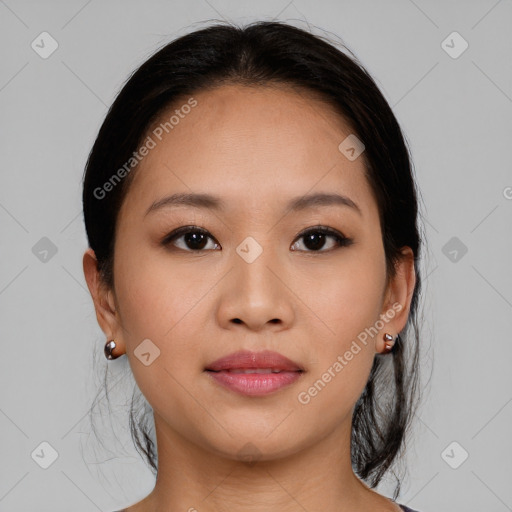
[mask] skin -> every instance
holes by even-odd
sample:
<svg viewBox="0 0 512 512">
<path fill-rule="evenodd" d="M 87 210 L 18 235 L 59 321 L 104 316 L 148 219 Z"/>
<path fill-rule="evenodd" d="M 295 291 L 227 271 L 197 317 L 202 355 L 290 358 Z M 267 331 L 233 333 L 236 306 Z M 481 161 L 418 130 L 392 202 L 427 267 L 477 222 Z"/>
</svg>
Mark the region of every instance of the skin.
<svg viewBox="0 0 512 512">
<path fill-rule="evenodd" d="M 365 387 L 375 354 L 385 352 L 383 333 L 398 334 L 406 325 L 415 279 L 412 251 L 406 247 L 395 277 L 388 282 L 377 205 L 364 175 L 363 157 L 350 162 L 337 147 L 351 132 L 345 122 L 322 101 L 286 88 L 225 86 L 193 95 L 198 103 L 140 163 L 118 217 L 114 264 L 115 288 L 109 290 L 99 279 L 94 252 L 88 248 L 83 259 L 85 277 L 95 305 L 97 319 L 107 339 L 116 340 L 115 354 L 126 354 L 137 383 L 154 410 L 159 462 L 157 481 L 153 493 L 125 510 L 139 512 L 176 510 L 266 512 L 300 510 L 334 512 L 399 511 L 398 504 L 368 488 L 353 472 L 350 461 L 351 418 L 354 405 Z M 306 367 L 298 382 L 264 397 L 246 397 L 217 385 L 204 370 L 209 362 L 241 349 L 274 350 Z M 403 307 L 358 353 L 308 404 L 299 403 L 298 394 L 312 386 L 360 334 L 396 303 Z M 221 197 L 227 205 L 220 211 L 187 206 L 163 208 L 144 215 L 153 202 L 175 192 L 206 192 Z M 313 192 L 336 192 L 350 197 L 362 212 L 346 206 L 319 206 L 296 212 L 285 212 L 287 200 Z M 159 243 L 175 228 L 191 224 L 206 229 L 212 237 L 199 253 L 182 237 L 165 247 Z M 321 225 L 331 227 L 354 242 L 342 248 L 330 236 L 317 251 L 296 235 L 304 229 Z M 133 354 L 139 343 L 148 338 L 160 349 L 160 356 L 147 367 Z M 248 235 L 254 238 L 264 250 L 256 260 L 248 264 L 235 250 Z M 253 444 L 257 461 L 249 464 L 236 458 L 247 442 Z M 176 105 L 163 118 L 169 118 Z"/>
</svg>

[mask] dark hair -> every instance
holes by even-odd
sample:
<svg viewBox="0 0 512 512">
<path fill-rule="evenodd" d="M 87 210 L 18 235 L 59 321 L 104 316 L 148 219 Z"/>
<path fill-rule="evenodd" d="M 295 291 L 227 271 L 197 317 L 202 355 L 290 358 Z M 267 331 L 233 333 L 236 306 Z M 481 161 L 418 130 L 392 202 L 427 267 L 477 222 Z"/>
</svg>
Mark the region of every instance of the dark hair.
<svg viewBox="0 0 512 512">
<path fill-rule="evenodd" d="M 366 176 L 378 204 L 388 279 L 395 274 L 395 263 L 401 258 L 400 247 L 409 246 L 414 253 L 416 280 L 408 321 L 392 349 L 392 357 L 376 355 L 367 384 L 354 409 L 351 448 L 352 465 L 357 475 L 374 488 L 391 468 L 405 445 L 406 435 L 418 404 L 418 368 L 419 340 L 417 309 L 421 283 L 418 267 L 420 248 L 417 195 L 409 151 L 395 116 L 372 78 L 355 57 L 349 57 L 328 40 L 285 23 L 259 21 L 243 27 L 220 23 L 182 36 L 161 48 L 131 75 L 114 101 L 102 125 L 88 159 L 84 175 L 83 204 L 85 225 L 90 247 L 95 251 L 102 280 L 110 287 L 114 287 L 113 264 L 117 216 L 136 169 L 128 173 L 109 193 L 107 200 L 98 199 L 94 191 L 103 186 L 132 156 L 146 136 L 151 126 L 172 104 L 192 94 L 226 84 L 236 84 L 250 87 L 267 86 L 285 86 L 321 99 L 339 114 L 365 146 L 363 154 Z M 132 401 L 130 427 L 135 446 L 153 469 L 157 471 L 155 448 L 143 419 L 135 421 Z M 394 498 L 399 494 L 400 482 L 398 478 Z"/>
</svg>

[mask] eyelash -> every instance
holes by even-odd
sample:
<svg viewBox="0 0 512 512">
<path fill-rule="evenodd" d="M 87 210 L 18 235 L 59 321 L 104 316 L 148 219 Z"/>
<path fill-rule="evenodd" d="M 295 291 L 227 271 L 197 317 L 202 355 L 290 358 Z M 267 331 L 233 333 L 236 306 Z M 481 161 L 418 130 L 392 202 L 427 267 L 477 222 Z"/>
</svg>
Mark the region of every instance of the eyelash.
<svg viewBox="0 0 512 512">
<path fill-rule="evenodd" d="M 351 245 L 353 240 L 345 236 L 338 231 L 328 227 L 319 225 L 307 229 L 298 234 L 293 244 L 300 239 L 312 233 L 320 233 L 328 236 L 336 240 L 337 246 L 333 248 L 325 250 L 321 249 L 316 251 L 314 250 L 298 250 L 298 252 L 321 253 L 330 252 L 337 249 Z M 206 235 L 211 239 L 215 241 L 216 244 L 220 245 L 209 233 L 208 231 L 197 226 L 182 226 L 165 236 L 161 243 L 165 247 L 169 246 L 175 240 L 189 233 L 198 233 Z M 176 249 L 186 252 L 203 252 L 209 249 L 184 249 L 176 247 Z"/>
</svg>

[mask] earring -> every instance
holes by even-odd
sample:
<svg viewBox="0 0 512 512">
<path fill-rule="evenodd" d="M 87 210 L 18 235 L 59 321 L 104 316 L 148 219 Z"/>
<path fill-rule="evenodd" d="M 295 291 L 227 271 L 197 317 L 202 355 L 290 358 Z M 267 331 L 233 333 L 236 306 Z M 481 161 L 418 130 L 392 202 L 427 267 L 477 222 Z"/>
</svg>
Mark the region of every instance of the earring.
<svg viewBox="0 0 512 512">
<path fill-rule="evenodd" d="M 383 337 L 385 341 L 385 350 L 387 351 L 391 351 L 391 348 L 392 350 L 394 344 L 394 340 L 393 336 L 388 333 L 384 333 Z"/>
<path fill-rule="evenodd" d="M 110 340 L 105 344 L 104 351 L 105 357 L 109 360 L 113 360 L 120 356 L 112 354 L 114 349 L 115 349 L 116 345 L 115 341 L 114 340 Z"/>
</svg>

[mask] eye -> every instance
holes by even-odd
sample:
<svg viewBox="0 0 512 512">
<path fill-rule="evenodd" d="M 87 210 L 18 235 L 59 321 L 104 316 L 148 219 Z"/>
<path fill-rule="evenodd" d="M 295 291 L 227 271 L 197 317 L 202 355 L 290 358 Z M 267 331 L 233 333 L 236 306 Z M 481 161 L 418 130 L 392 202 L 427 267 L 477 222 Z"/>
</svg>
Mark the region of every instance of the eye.
<svg viewBox="0 0 512 512">
<path fill-rule="evenodd" d="M 346 237 L 336 230 L 323 226 L 316 226 L 300 233 L 297 239 L 304 238 L 304 244 L 308 250 L 304 252 L 328 252 L 337 248 L 351 245 L 354 241 L 351 239 Z M 327 238 L 332 239 L 331 248 L 319 251 L 324 247 Z M 295 248 L 299 242 L 295 242 L 292 246 L 292 250 L 303 250 Z"/>
<path fill-rule="evenodd" d="M 182 226 L 169 234 L 161 241 L 162 245 L 167 246 L 171 244 L 171 243 L 180 249 L 191 252 L 220 248 L 220 246 L 215 240 L 214 247 L 207 247 L 208 239 L 213 240 L 215 239 L 205 230 L 196 226 Z M 179 240 L 183 239 L 181 246 L 174 242 Z"/>
<path fill-rule="evenodd" d="M 173 245 L 179 249 L 191 252 L 200 252 L 204 250 L 212 250 L 221 248 L 220 244 L 211 236 L 207 230 L 194 226 L 182 226 L 169 234 L 162 240 L 161 244 L 165 246 Z M 352 244 L 353 240 L 346 237 L 336 230 L 325 226 L 318 226 L 308 229 L 299 234 L 297 240 L 303 237 L 306 250 L 297 248 L 298 240 L 292 246 L 292 250 L 298 250 L 304 252 L 327 252 L 343 246 L 348 246 Z M 323 249 L 327 239 L 331 239 L 331 247 L 327 249 Z M 208 247 L 208 240 L 213 240 L 213 247 Z"/>
</svg>

